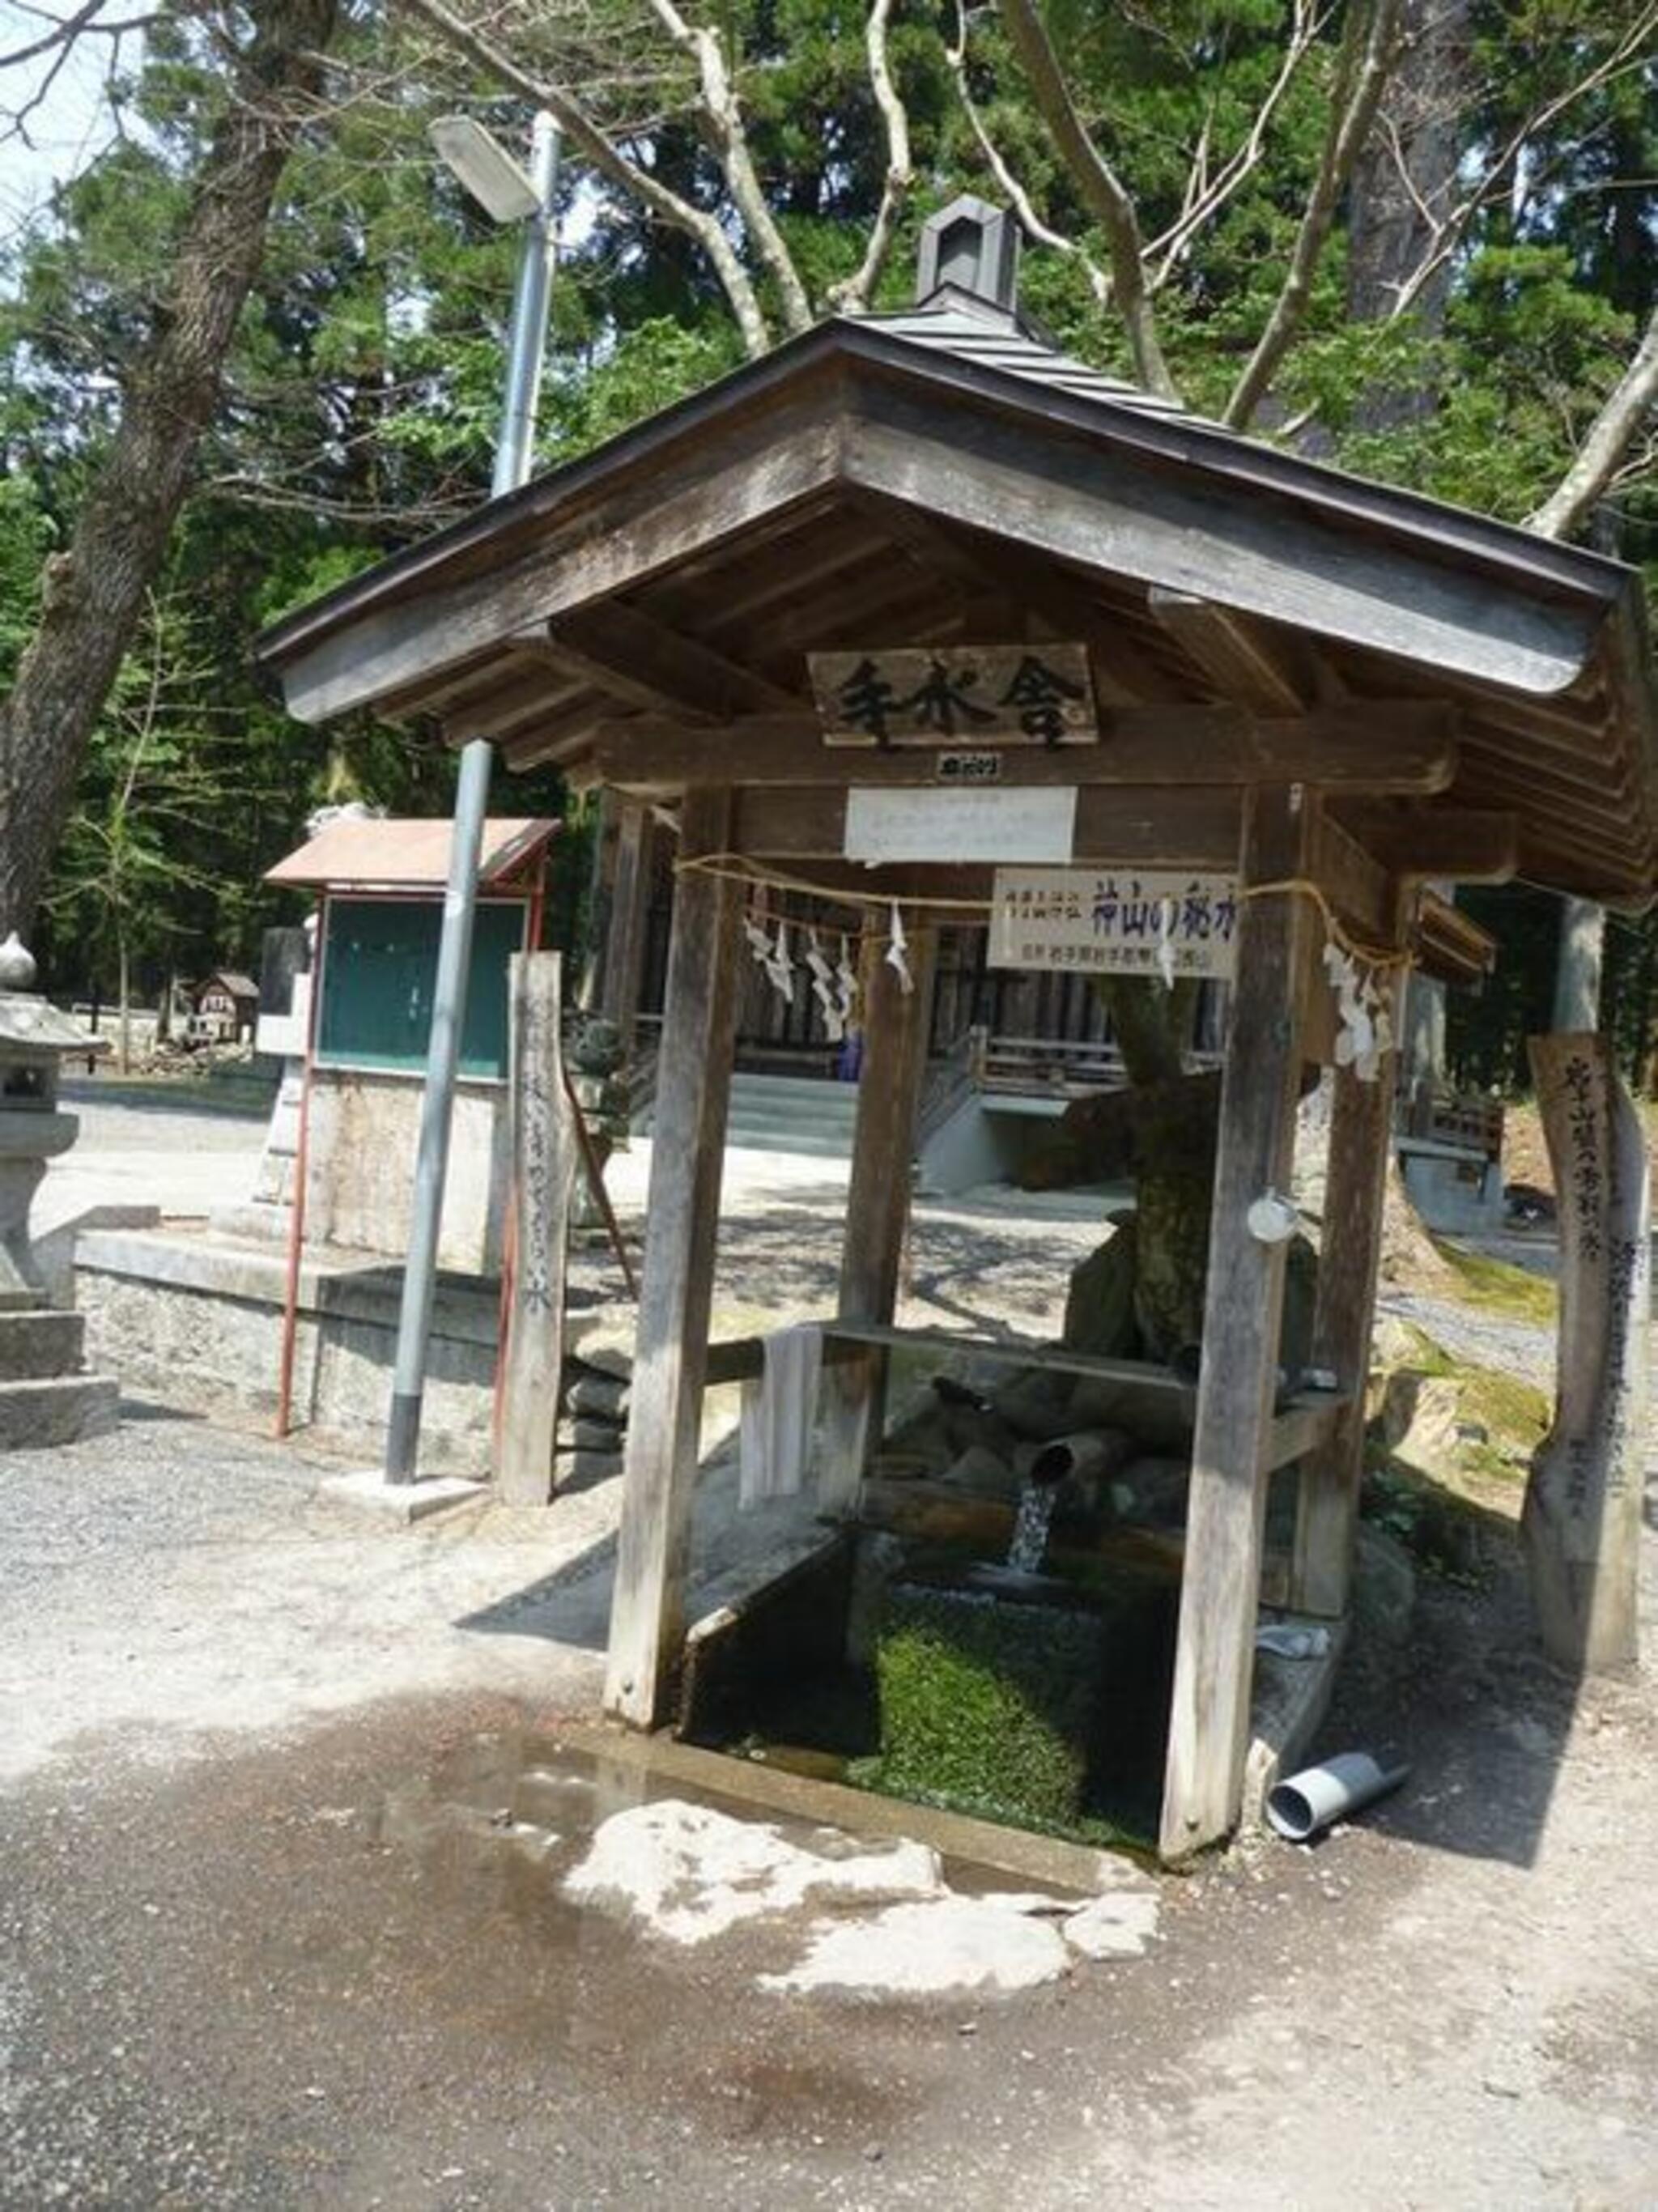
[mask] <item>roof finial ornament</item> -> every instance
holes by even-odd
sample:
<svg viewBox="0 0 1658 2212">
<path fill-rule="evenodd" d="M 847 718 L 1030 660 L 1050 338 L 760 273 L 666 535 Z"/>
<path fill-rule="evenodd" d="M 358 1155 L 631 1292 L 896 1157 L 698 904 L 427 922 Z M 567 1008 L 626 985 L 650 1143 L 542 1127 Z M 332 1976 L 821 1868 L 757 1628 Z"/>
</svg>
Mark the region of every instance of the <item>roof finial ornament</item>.
<svg viewBox="0 0 1658 2212">
<path fill-rule="evenodd" d="M 918 264 L 916 305 L 923 307 L 946 288 L 1010 315 L 1016 310 L 1019 232 L 1009 213 L 971 194 L 963 194 L 927 219 L 922 228 Z"/>
</svg>

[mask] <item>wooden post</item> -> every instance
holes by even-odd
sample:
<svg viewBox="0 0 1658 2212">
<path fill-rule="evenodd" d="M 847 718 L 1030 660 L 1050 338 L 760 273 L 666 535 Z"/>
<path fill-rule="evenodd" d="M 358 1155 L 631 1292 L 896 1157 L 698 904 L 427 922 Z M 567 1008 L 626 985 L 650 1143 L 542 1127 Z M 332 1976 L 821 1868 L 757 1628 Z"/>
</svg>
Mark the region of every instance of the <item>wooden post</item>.
<svg viewBox="0 0 1658 2212">
<path fill-rule="evenodd" d="M 602 1015 L 618 1027 L 625 1057 L 633 1052 L 652 887 L 653 823 L 648 808 L 640 801 L 623 803 L 616 846 L 614 878 L 610 890 L 599 1006 Z"/>
<path fill-rule="evenodd" d="M 937 936 L 931 928 L 913 933 L 909 956 L 915 988 L 906 994 L 896 972 L 885 958 L 887 923 L 880 919 L 865 929 L 863 1049 L 837 1310 L 840 1319 L 890 1324 L 896 1307 L 904 1233 L 910 1206 L 912 1149 L 926 1052 Z M 884 1405 L 887 1353 L 874 1350 L 853 1363 L 826 1368 L 817 1504 L 823 1512 L 844 1512 L 853 1504 Z"/>
<path fill-rule="evenodd" d="M 544 1505 L 551 1495 L 554 1438 L 561 1382 L 567 1238 L 571 1182 L 575 1164 L 575 1134 L 563 1079 L 560 1030 L 562 958 L 557 952 L 514 953 L 510 963 L 510 1109 L 513 1266 L 504 1354 L 496 1486 L 503 1503 Z"/>
<path fill-rule="evenodd" d="M 647 1208 L 647 1232 L 632 1387 L 604 1701 L 608 1711 L 643 1728 L 663 1718 L 683 1638 L 684 1582 L 707 1350 L 721 1171 L 735 1027 L 735 939 L 743 894 L 739 883 L 692 871 L 678 878 L 671 931 Z M 729 843 L 731 800 L 726 788 L 708 787 L 687 792 L 681 815 L 681 859 L 725 850 Z"/>
<path fill-rule="evenodd" d="M 1257 1241 L 1246 1223 L 1250 1205 L 1268 1188 L 1289 1189 L 1298 1079 L 1300 986 L 1316 911 L 1306 896 L 1290 893 L 1244 900 L 1238 933 L 1237 973 L 1222 1094 L 1199 1380 L 1161 1833 L 1163 1856 L 1176 1860 L 1227 1834 L 1240 1809 L 1252 1682 L 1268 1461 L 1286 1246 Z M 1240 873 L 1243 885 L 1283 881 L 1303 873 L 1315 800 L 1300 786 L 1253 790 L 1245 803 Z"/>
<path fill-rule="evenodd" d="M 1365 1393 L 1380 1255 L 1387 1170 L 1393 1136 L 1395 1061 L 1389 1053 L 1373 1083 L 1361 1082 L 1350 1066 L 1338 1070 L 1333 1083 L 1323 1225 L 1312 1343 L 1312 1364 L 1333 1371 L 1348 1399 L 1327 1441 L 1304 1461 L 1300 1474 L 1295 1547 L 1289 1601 L 1291 1609 L 1335 1619 L 1345 1613 L 1351 1579 L 1363 1463 Z"/>
<path fill-rule="evenodd" d="M 1536 1036 L 1527 1042 L 1533 1074 L 1559 1200 L 1560 1285 L 1555 1413 L 1551 1431 L 1533 1457 L 1521 1523 L 1529 1582 L 1546 1649 L 1555 1662 L 1576 1673 L 1611 1671 L 1632 1664 L 1638 1656 L 1638 1569 L 1647 1454 L 1650 1249 L 1649 1173 L 1643 1125 L 1619 1078 L 1611 1045 L 1604 1035 L 1582 1032 Z"/>
</svg>

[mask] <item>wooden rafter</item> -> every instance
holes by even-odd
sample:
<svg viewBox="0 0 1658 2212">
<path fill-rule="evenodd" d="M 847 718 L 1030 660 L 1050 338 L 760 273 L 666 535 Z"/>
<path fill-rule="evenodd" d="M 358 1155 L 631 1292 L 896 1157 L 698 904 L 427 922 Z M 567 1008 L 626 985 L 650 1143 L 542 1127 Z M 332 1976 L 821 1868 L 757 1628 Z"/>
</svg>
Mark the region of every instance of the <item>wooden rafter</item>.
<svg viewBox="0 0 1658 2212">
<path fill-rule="evenodd" d="M 1149 610 L 1199 670 L 1227 699 L 1270 713 L 1289 714 L 1309 703 L 1319 690 L 1309 654 L 1294 652 L 1254 620 L 1194 594 L 1154 586 L 1148 592 Z"/>
</svg>

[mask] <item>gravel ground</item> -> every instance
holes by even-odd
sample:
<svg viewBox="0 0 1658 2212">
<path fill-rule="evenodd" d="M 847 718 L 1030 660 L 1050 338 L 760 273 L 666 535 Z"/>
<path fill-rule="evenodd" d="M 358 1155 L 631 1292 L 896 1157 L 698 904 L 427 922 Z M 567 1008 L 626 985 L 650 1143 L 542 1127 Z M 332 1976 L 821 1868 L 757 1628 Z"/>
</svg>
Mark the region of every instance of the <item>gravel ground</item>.
<svg viewBox="0 0 1658 2212">
<path fill-rule="evenodd" d="M 1555 1341 L 1553 1329 L 1484 1314 L 1473 1308 L 1451 1301 L 1388 1291 L 1379 1299 L 1380 1310 L 1419 1327 L 1458 1359 L 1506 1371 L 1552 1392 L 1555 1377 Z"/>
<path fill-rule="evenodd" d="M 1482 1592 L 1425 1586 L 1408 1644 L 1359 1650 L 1327 1731 L 1330 1749 L 1361 1742 L 1414 1763 L 1408 1790 L 1314 1850 L 1257 1842 L 1163 1891 L 1163 1929 L 1147 1957 L 1084 1967 L 1056 1985 L 1004 2000 L 860 2003 L 762 1993 L 766 1930 L 682 1954 L 558 1895 L 579 1832 L 538 1861 L 496 1824 L 505 1773 L 559 1754 L 540 1735 L 593 1705 L 609 1595 L 614 1485 L 562 1499 L 550 1515 L 485 1511 L 406 1532 L 347 1520 L 318 1495 L 324 1462 L 179 1418 L 137 1418 L 95 1444 L 0 1459 L 0 2205 L 509 2211 L 616 2204 L 1031 2207 L 1631 2207 L 1658 2203 L 1658 1924 L 1649 1909 L 1658 1751 L 1650 1680 L 1572 1686 L 1538 1660 L 1511 1553 Z M 1051 1326 L 1055 1287 L 1097 1224 L 963 1206 L 922 1209 L 911 1251 L 913 1312 Z M 727 1296 L 818 1298 L 832 1277 L 841 1191 L 814 1164 L 777 1222 L 756 1168 L 725 1242 Z M 726 1468 L 704 1483 L 697 1535 L 701 1601 L 796 1529 L 789 1513 L 738 1522 Z M 1649 1535 L 1645 1626 L 1658 1630 Z"/>
</svg>

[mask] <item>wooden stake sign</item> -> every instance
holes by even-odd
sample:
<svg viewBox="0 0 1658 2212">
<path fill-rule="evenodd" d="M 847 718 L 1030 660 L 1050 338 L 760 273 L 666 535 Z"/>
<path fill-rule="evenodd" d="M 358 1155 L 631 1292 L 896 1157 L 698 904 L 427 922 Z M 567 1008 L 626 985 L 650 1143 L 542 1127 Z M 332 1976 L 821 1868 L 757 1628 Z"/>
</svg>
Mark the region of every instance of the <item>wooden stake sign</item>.
<svg viewBox="0 0 1658 2212">
<path fill-rule="evenodd" d="M 496 1475 L 499 1497 L 508 1504 L 544 1504 L 551 1491 L 554 1442 L 561 1379 L 569 1192 L 576 1158 L 575 1136 L 562 1079 L 561 1037 L 561 956 L 555 951 L 513 954 L 510 960 L 511 1051 L 510 1084 L 514 1266 L 507 1315 Z"/>
<path fill-rule="evenodd" d="M 1533 1459 L 1521 1522 L 1532 1590 L 1546 1646 L 1555 1660 L 1576 1671 L 1602 1671 L 1629 1664 L 1637 1656 L 1637 1572 L 1646 1448 L 1650 1212 L 1648 1166 L 1641 1123 L 1618 1076 L 1606 1039 L 1591 1032 L 1532 1038 L 1528 1048 L 1558 1199 L 1561 1252 L 1555 1425 Z"/>
<path fill-rule="evenodd" d="M 808 664 L 826 744 L 864 747 L 1050 746 L 1096 744 L 1098 727 L 1087 649 L 1080 644 L 1044 642 L 1039 645 L 967 646 L 808 653 Z"/>
</svg>

